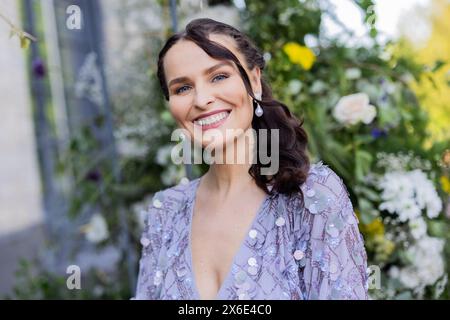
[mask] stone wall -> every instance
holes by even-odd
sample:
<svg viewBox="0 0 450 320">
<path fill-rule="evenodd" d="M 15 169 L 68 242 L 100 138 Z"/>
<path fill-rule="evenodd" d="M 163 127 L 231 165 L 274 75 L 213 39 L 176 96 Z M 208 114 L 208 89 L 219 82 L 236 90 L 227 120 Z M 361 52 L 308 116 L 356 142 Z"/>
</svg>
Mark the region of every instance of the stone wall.
<svg viewBox="0 0 450 320">
<path fill-rule="evenodd" d="M 0 263 L 0 296 L 10 291 L 13 280 L 13 274 L 17 266 L 17 259 L 22 256 L 30 257 L 43 238 L 40 229 L 43 219 L 41 199 L 40 181 L 30 101 L 24 52 L 20 47 L 18 38 L 9 39 L 9 27 L 4 21 L 0 20 L 0 108 L 1 112 L 0 121 L 0 250 L 1 254 Z M 18 0 L 3 0 L 0 4 L 0 12 L 7 17 L 14 23 L 19 23 Z"/>
</svg>

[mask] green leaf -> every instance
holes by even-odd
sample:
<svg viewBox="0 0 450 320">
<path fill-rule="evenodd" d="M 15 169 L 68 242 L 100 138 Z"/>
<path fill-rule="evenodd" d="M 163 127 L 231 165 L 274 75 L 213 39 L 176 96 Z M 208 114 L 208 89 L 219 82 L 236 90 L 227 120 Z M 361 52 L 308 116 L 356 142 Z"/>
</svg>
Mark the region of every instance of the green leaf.
<svg viewBox="0 0 450 320">
<path fill-rule="evenodd" d="M 363 144 L 367 144 L 375 140 L 373 136 L 369 134 L 365 135 L 358 135 L 355 137 L 355 141 L 358 145 Z"/>
<path fill-rule="evenodd" d="M 373 160 L 373 158 L 371 154 L 366 151 L 362 150 L 357 150 L 355 154 L 355 174 L 357 181 L 363 181 L 365 176 L 370 172 L 371 164 Z"/>
<path fill-rule="evenodd" d="M 362 197 L 358 198 L 358 207 L 360 212 L 361 222 L 364 224 L 369 224 L 375 220 L 378 216 L 377 212 L 374 208 L 371 202 L 366 199 Z"/>
<path fill-rule="evenodd" d="M 170 113 L 170 112 L 166 110 L 167 111 L 165 111 L 161 114 L 161 118 L 165 124 L 174 124 L 173 118 Z"/>
<path fill-rule="evenodd" d="M 355 189 L 355 193 L 358 193 L 356 194 L 361 195 L 370 200 L 375 202 L 380 200 L 380 197 L 378 193 L 374 190 L 364 186 L 356 186 Z"/>
<path fill-rule="evenodd" d="M 432 72 L 436 72 L 442 68 L 446 63 L 445 61 L 441 60 L 437 60 L 431 70 Z"/>
<path fill-rule="evenodd" d="M 405 291 L 401 293 L 396 296 L 396 300 L 410 300 L 412 299 L 412 295 L 410 291 Z"/>
<path fill-rule="evenodd" d="M 428 228 L 430 235 L 434 237 L 438 237 L 445 238 L 448 233 L 447 226 L 445 222 L 441 221 L 429 221 L 428 224 Z"/>
<path fill-rule="evenodd" d="M 435 80 L 432 75 L 428 74 L 424 75 L 426 76 L 429 81 L 430 81 L 433 86 L 433 88 L 437 90 L 438 88 L 438 87 Z"/>
<path fill-rule="evenodd" d="M 401 116 L 407 121 L 411 121 L 413 120 L 413 116 L 409 111 L 404 109 L 400 109 Z"/>
</svg>

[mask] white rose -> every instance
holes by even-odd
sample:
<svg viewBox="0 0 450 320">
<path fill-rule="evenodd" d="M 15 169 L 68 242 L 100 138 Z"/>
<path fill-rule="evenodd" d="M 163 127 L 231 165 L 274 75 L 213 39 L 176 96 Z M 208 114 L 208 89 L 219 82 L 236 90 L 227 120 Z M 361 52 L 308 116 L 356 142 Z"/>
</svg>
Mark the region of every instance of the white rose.
<svg viewBox="0 0 450 320">
<path fill-rule="evenodd" d="M 333 111 L 333 115 L 339 123 L 354 125 L 361 121 L 366 124 L 370 124 L 376 116 L 376 111 L 375 107 L 369 104 L 369 98 L 367 94 L 363 93 L 354 94 L 342 97 L 338 102 Z"/>
</svg>

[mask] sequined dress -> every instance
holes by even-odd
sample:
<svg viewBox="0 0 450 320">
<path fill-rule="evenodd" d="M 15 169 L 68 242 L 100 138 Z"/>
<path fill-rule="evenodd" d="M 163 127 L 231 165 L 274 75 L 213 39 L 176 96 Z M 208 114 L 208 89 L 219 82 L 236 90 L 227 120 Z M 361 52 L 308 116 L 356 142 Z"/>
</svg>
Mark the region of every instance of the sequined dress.
<svg viewBox="0 0 450 320">
<path fill-rule="evenodd" d="M 266 197 L 233 260 L 232 265 L 218 292 L 216 299 L 220 300 L 335 299 L 368 299 L 367 259 L 363 238 L 358 229 L 358 224 L 348 192 L 341 178 L 330 168 L 321 162 L 312 165 L 306 182 L 301 186 L 305 201 L 303 207 L 299 196 L 288 196 L 274 192 Z M 160 299 L 193 300 L 200 299 L 194 276 L 190 240 L 191 225 L 196 192 L 200 178 L 157 192 L 154 196 L 151 204 L 146 211 L 146 223 L 141 239 L 142 248 L 136 292 L 134 299 Z"/>
</svg>

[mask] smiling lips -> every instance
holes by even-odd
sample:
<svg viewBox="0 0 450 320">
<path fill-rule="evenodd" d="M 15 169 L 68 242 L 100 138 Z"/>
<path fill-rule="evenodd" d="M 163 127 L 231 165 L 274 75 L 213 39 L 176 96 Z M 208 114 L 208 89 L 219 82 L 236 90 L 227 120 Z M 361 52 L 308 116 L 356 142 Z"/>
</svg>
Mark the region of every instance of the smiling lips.
<svg viewBox="0 0 450 320">
<path fill-rule="evenodd" d="M 194 121 L 194 124 L 197 125 L 201 126 L 202 130 L 207 130 L 212 128 L 216 128 L 223 124 L 228 117 L 230 113 L 230 111 L 222 111 L 224 112 L 216 113 L 214 114 Z"/>
</svg>

